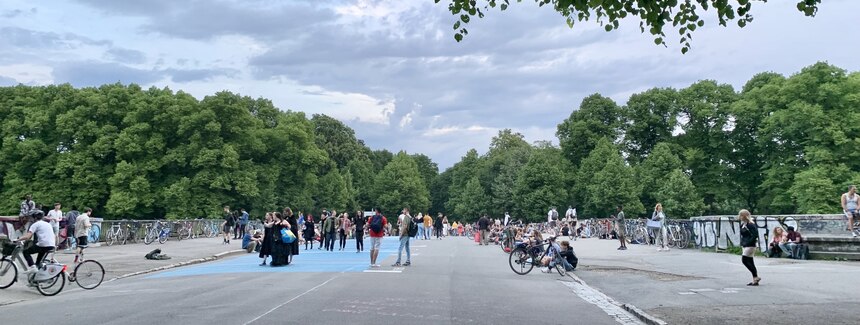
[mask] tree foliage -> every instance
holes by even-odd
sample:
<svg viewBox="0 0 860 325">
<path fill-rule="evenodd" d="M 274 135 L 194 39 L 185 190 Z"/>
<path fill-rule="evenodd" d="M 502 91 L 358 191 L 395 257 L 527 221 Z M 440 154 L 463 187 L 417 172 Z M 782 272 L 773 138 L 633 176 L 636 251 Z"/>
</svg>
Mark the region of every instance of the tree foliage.
<svg viewBox="0 0 860 325">
<path fill-rule="evenodd" d="M 537 5 L 554 9 L 572 29 L 578 22 L 596 21 L 608 32 L 619 28 L 623 19 L 638 20 L 641 33 L 649 32 L 654 38 L 654 42 L 659 45 L 666 45 L 667 32 L 671 35 L 678 32 L 682 53 L 686 53 L 690 48 L 693 35 L 696 29 L 705 25 L 705 13 L 713 13 L 713 17 L 721 26 L 725 26 L 734 20 L 739 27 L 744 27 L 754 20 L 751 12 L 754 1 L 746 0 L 617 0 L 613 1 L 593 0 L 533 0 Z M 482 18 L 491 10 L 497 8 L 501 11 L 508 10 L 511 0 L 445 0 L 449 11 L 456 17 L 453 27 L 455 40 L 459 43 L 468 32 L 466 26 L 474 18 Z M 806 16 L 815 16 L 821 0 L 798 0 L 796 8 Z M 437 4 L 443 0 L 435 0 Z"/>
<path fill-rule="evenodd" d="M 414 160 L 411 156 L 402 151 L 396 155 L 375 178 L 374 183 L 374 196 L 379 208 L 382 210 L 384 214 L 395 215 L 403 208 L 408 208 L 412 211 L 419 212 L 426 212 L 430 205 L 429 192 Z"/>
</svg>

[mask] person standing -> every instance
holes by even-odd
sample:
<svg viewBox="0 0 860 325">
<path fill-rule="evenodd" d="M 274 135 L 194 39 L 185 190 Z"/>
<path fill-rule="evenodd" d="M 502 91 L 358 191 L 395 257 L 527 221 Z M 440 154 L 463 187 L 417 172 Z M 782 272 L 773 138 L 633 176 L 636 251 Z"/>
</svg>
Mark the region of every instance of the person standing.
<svg viewBox="0 0 860 325">
<path fill-rule="evenodd" d="M 410 225 L 413 221 L 408 208 L 404 208 L 402 212 L 398 218 L 398 225 L 400 237 L 399 236 L 400 244 L 398 250 L 398 260 L 391 266 L 396 267 L 401 266 L 401 262 L 402 254 L 405 247 L 406 253 L 406 261 L 402 266 L 407 266 L 411 265 L 411 254 L 409 244 L 409 240 L 410 238 L 408 232 Z"/>
<path fill-rule="evenodd" d="M 244 208 L 240 208 L 240 216 L 238 222 L 238 227 L 236 227 L 235 235 L 234 239 L 238 239 L 245 234 L 245 230 L 249 222 L 249 215 Z"/>
<path fill-rule="evenodd" d="M 336 226 L 337 221 L 335 215 L 328 215 L 325 220 L 323 224 L 323 231 L 325 238 L 325 250 L 329 251 L 333 251 L 334 247 L 335 236 Z"/>
<path fill-rule="evenodd" d="M 31 194 L 27 194 L 27 195 L 23 197 L 23 200 L 20 206 L 19 215 L 19 217 L 25 217 L 29 216 L 32 212 L 36 210 L 36 206 L 34 201 L 32 200 L 32 196 Z"/>
<path fill-rule="evenodd" d="M 367 223 L 368 225 L 371 242 L 370 259 L 371 267 L 380 267 L 377 263 L 377 259 L 383 237 L 385 236 L 385 229 L 388 224 L 386 218 L 382 215 L 378 209 L 374 209 L 374 215 L 369 218 Z"/>
<path fill-rule="evenodd" d="M 860 213 L 858 213 L 858 207 L 860 207 L 860 196 L 856 192 L 856 185 L 851 185 L 846 193 L 842 194 L 841 199 L 841 203 L 844 213 L 848 220 L 847 228 L 854 238 L 858 235 L 854 232 L 853 225 L 855 218 L 860 217 Z"/>
<path fill-rule="evenodd" d="M 347 240 L 347 235 L 351 227 L 348 213 L 344 212 L 340 217 L 338 226 L 339 248 L 340 251 L 343 251 L 345 248 Z"/>
<path fill-rule="evenodd" d="M 649 232 L 654 238 L 655 244 L 658 248 L 657 247 L 657 251 L 669 251 L 669 249 L 666 245 L 667 242 L 665 224 L 665 215 L 661 203 L 657 203 L 651 218 L 648 224 L 648 228 Z"/>
<path fill-rule="evenodd" d="M 354 236 L 356 241 L 356 253 L 362 252 L 364 248 L 364 230 L 366 222 L 364 215 L 361 211 L 357 211 L 354 217 L 353 222 L 355 226 L 355 232 Z"/>
<path fill-rule="evenodd" d="M 308 248 L 308 244 L 310 244 L 310 249 L 313 249 L 313 244 L 315 240 L 315 225 L 313 217 L 310 213 L 306 218 L 304 224 L 304 228 L 305 250 L 309 249 Z"/>
<path fill-rule="evenodd" d="M 571 206 L 570 205 L 565 215 L 566 223 L 568 224 L 570 233 L 569 237 L 573 237 L 572 238 L 575 242 L 577 238 L 576 229 L 578 223 L 578 219 L 576 209 Z"/>
<path fill-rule="evenodd" d="M 88 238 L 89 232 L 92 227 L 90 219 L 92 212 L 92 208 L 85 208 L 84 213 L 80 215 L 76 218 L 75 225 L 75 231 L 74 236 L 76 237 L 77 243 L 76 253 L 74 262 L 78 264 L 80 255 L 84 249 L 88 247 Z"/>
<path fill-rule="evenodd" d="M 507 228 L 509 221 L 510 223 L 510 216 L 509 212 L 505 212 L 505 216 L 503 224 L 505 228 L 506 226 Z"/>
<path fill-rule="evenodd" d="M 626 241 L 626 227 L 625 218 L 622 205 L 618 205 L 617 209 L 617 213 L 615 218 L 616 224 L 616 235 L 619 240 L 621 245 L 617 250 L 627 250 Z"/>
<path fill-rule="evenodd" d="M 445 237 L 449 236 L 450 232 L 450 225 L 447 216 L 444 216 L 444 214 L 442 219 L 443 225 L 443 233 L 444 237 Z"/>
<path fill-rule="evenodd" d="M 742 262 L 744 265 L 750 272 L 754 280 L 746 285 L 750 286 L 758 286 L 761 279 L 758 275 L 756 267 L 753 259 L 757 245 L 759 235 L 757 226 L 751 220 L 751 215 L 749 211 L 745 209 L 739 211 L 738 220 L 741 224 L 740 229 L 740 240 L 742 248 Z"/>
<path fill-rule="evenodd" d="M 549 228 L 548 232 L 552 234 L 556 233 L 556 230 L 558 218 L 558 213 L 555 207 L 553 207 L 549 210 L 548 215 L 548 220 L 547 224 Z"/>
<path fill-rule="evenodd" d="M 478 229 L 480 234 L 480 238 L 479 245 L 487 245 L 487 237 L 489 229 L 489 226 L 490 222 L 486 214 L 484 214 L 478 221 Z"/>
<path fill-rule="evenodd" d="M 81 214 L 73 204 L 70 211 L 66 213 L 65 217 L 66 221 L 66 231 L 68 243 L 65 251 L 70 252 L 74 245 L 76 245 L 76 234 L 75 236 L 76 228 L 76 223 L 77 217 Z"/>
<path fill-rule="evenodd" d="M 283 240 L 283 234 L 282 230 L 289 230 L 290 227 L 288 223 L 280 212 L 274 212 L 273 237 L 271 255 L 271 261 L 270 266 L 275 267 L 289 265 L 289 255 L 291 251 L 290 247 Z"/>
<path fill-rule="evenodd" d="M 419 212 L 417 219 L 421 220 L 417 223 L 418 227 L 417 239 L 420 240 L 424 240 L 425 228 L 423 221 L 423 214 Z"/>
<path fill-rule="evenodd" d="M 288 244 L 290 251 L 287 264 L 292 264 L 294 256 L 299 255 L 299 239 L 300 231 L 298 227 L 298 220 L 289 207 L 285 209 L 285 219 L 289 226 L 289 230 L 293 235 L 295 239 L 292 243 Z"/>
<path fill-rule="evenodd" d="M 61 204 L 58 202 L 54 204 L 54 209 L 48 212 L 47 218 L 49 223 L 50 224 L 55 235 L 54 243 L 59 244 L 59 226 L 60 222 L 63 218 L 63 213 L 61 209 Z"/>
<path fill-rule="evenodd" d="M 274 237 L 273 232 L 274 220 L 273 213 L 269 212 L 266 213 L 263 225 L 264 230 L 263 239 L 260 250 L 259 255 L 263 260 L 260 266 L 266 266 L 268 258 L 271 254 Z"/>
</svg>

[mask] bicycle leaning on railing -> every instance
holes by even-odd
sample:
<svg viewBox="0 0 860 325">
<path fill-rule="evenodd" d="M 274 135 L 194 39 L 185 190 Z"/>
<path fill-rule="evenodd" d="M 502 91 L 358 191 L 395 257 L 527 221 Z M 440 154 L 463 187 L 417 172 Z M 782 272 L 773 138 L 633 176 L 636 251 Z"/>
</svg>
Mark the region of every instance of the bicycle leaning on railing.
<svg viewBox="0 0 860 325">
<path fill-rule="evenodd" d="M 145 224 L 146 234 L 144 238 L 144 242 L 147 246 L 157 240 L 158 242 L 162 244 L 168 240 L 169 236 L 171 230 L 167 223 L 158 220 L 151 223 Z"/>
</svg>

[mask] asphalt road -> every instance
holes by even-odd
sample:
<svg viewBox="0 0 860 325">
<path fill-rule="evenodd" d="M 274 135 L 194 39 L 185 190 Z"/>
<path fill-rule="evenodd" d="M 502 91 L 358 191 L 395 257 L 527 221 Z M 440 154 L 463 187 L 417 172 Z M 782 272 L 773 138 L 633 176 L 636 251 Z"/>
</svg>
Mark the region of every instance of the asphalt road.
<svg viewBox="0 0 860 325">
<path fill-rule="evenodd" d="M 0 307 L 3 323 L 76 324 L 281 324 L 289 323 L 322 324 L 350 322 L 384 324 L 402 323 L 421 324 L 618 324 L 618 320 L 594 304 L 584 300 L 571 289 L 570 279 L 554 274 L 544 274 L 536 270 L 525 276 L 515 275 L 508 266 L 507 257 L 497 246 L 480 246 L 464 238 L 447 238 L 443 240 L 413 241 L 412 267 L 390 268 L 396 257 L 397 239 L 386 237 L 381 254 L 383 267 L 370 273 L 368 254 L 348 249 L 344 252 L 302 251 L 291 266 L 276 268 L 258 266 L 259 259 L 251 255 L 242 255 L 218 261 L 105 283 L 93 291 L 75 290 L 64 291 L 55 297 L 33 300 Z"/>
</svg>

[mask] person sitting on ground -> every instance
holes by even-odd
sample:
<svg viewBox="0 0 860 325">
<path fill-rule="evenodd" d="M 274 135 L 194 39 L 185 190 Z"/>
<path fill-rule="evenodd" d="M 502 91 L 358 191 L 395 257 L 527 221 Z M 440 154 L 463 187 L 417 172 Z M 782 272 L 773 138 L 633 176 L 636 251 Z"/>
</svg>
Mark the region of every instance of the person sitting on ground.
<svg viewBox="0 0 860 325">
<path fill-rule="evenodd" d="M 778 226 L 773 231 L 772 240 L 769 244 L 768 257 L 781 257 L 782 253 L 782 250 L 780 246 L 786 242 L 786 237 L 785 232 L 783 228 Z"/>
<path fill-rule="evenodd" d="M 796 250 L 797 246 L 803 242 L 803 239 L 800 233 L 796 231 L 794 227 L 790 226 L 789 225 L 787 233 L 785 237 L 786 240 L 782 242 L 779 246 L 783 251 L 787 253 L 789 258 L 797 258 Z"/>
<path fill-rule="evenodd" d="M 248 229 L 248 230 L 242 239 L 242 249 L 245 249 L 247 253 L 251 253 L 259 250 L 260 246 L 262 242 L 262 236 L 259 230 L 254 230 Z"/>
<path fill-rule="evenodd" d="M 560 254 L 564 259 L 565 267 L 566 271 L 574 271 L 578 264 L 578 260 L 573 249 L 570 245 L 569 241 L 561 241 Z"/>
<path fill-rule="evenodd" d="M 541 265 L 547 268 L 540 270 L 545 273 L 548 273 L 552 271 L 552 267 L 554 267 L 554 263 L 553 263 L 555 259 L 557 254 L 560 254 L 561 250 L 558 244 L 555 240 L 555 236 L 551 236 L 547 239 L 549 243 L 545 256 L 541 259 Z"/>
</svg>

